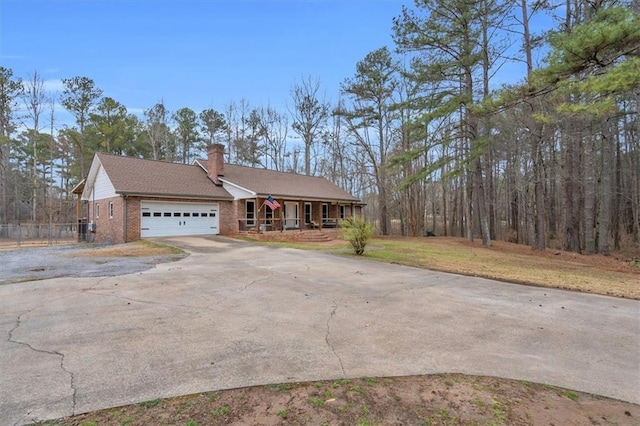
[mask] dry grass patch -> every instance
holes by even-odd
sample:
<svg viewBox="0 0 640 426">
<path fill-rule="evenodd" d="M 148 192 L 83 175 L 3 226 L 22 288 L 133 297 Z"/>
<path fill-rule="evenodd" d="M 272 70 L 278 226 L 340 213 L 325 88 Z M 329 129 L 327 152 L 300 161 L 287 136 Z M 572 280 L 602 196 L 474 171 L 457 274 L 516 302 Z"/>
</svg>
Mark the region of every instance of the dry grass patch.
<svg viewBox="0 0 640 426">
<path fill-rule="evenodd" d="M 183 254 L 183 251 L 174 247 L 154 242 L 144 240 L 141 240 L 130 243 L 122 244 L 79 251 L 74 253 L 73 256 L 90 257 L 136 257 L 159 256 L 166 256 Z"/>
<path fill-rule="evenodd" d="M 364 256 L 373 260 L 388 261 L 417 267 L 526 284 L 574 290 L 621 297 L 640 299 L 640 268 L 632 266 L 630 262 L 600 255 L 587 256 L 555 250 L 532 251 L 529 247 L 511 243 L 497 241 L 489 248 L 484 247 L 478 242 L 470 243 L 461 238 L 438 237 L 434 238 L 377 238 L 371 243 L 379 249 L 368 250 Z"/>
</svg>

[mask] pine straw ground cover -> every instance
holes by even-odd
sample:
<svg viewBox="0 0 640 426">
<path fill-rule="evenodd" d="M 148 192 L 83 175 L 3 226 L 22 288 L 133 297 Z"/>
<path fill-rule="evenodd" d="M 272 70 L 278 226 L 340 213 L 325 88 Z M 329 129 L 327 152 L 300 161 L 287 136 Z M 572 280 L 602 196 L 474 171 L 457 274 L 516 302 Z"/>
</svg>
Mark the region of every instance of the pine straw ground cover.
<svg viewBox="0 0 640 426">
<path fill-rule="evenodd" d="M 288 383 L 210 392 L 165 399 L 159 399 L 123 407 L 118 407 L 42 423 L 46 425 L 186 425 L 411 425 L 640 425 L 640 409 L 639 405 L 546 385 L 506 379 L 455 374 L 390 378 L 369 378 L 302 383 Z M 525 246 L 496 241 L 489 248 L 457 238 L 375 238 L 367 248 L 363 258 L 468 275 L 484 277 L 525 284 L 573 290 L 636 299 L 640 299 L 640 269 L 637 255 L 586 256 L 554 250 L 534 251 Z M 340 255 L 351 256 L 347 242 L 335 240 L 327 243 L 265 243 L 299 248 L 330 251 Z M 125 253 L 138 252 L 140 248 L 117 248 Z M 108 248 L 96 249 L 96 256 L 102 256 Z M 160 246 L 152 249 L 171 250 Z"/>
</svg>

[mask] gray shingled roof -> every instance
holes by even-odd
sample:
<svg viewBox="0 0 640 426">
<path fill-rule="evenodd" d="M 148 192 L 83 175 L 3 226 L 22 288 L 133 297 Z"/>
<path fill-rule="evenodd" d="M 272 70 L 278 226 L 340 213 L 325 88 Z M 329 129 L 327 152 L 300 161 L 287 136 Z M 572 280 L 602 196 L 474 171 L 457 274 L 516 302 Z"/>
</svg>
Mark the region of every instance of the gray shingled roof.
<svg viewBox="0 0 640 426">
<path fill-rule="evenodd" d="M 114 186 L 117 193 L 154 195 L 214 199 L 232 199 L 233 197 L 223 188 L 214 184 L 207 176 L 206 171 L 196 165 L 183 164 L 111 155 L 98 152 L 97 156 L 109 178 Z"/>
<path fill-rule="evenodd" d="M 263 196 L 271 195 L 277 198 L 291 198 L 313 200 L 331 200 L 340 201 L 359 202 L 361 201 L 325 178 L 270 170 L 266 169 L 246 167 L 237 165 L 225 164 L 222 180 L 232 183 Z M 206 161 L 201 163 L 206 166 Z"/>
</svg>

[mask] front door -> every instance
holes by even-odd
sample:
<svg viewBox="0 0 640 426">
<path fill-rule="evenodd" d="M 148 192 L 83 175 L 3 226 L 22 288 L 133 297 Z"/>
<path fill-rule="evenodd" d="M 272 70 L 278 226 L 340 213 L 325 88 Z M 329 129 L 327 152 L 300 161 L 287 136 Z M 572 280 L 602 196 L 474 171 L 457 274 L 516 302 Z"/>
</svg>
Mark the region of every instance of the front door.
<svg viewBox="0 0 640 426">
<path fill-rule="evenodd" d="M 299 228 L 298 207 L 298 202 L 284 202 L 284 229 L 292 229 Z"/>
</svg>

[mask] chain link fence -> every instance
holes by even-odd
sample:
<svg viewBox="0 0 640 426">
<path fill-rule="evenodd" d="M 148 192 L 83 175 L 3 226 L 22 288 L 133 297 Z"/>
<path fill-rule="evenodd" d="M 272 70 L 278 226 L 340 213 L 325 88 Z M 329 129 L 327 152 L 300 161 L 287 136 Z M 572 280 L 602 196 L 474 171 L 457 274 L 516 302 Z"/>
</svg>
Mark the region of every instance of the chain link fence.
<svg viewBox="0 0 640 426">
<path fill-rule="evenodd" d="M 78 241 L 78 224 L 74 223 L 57 223 L 53 224 L 16 224 L 0 225 L 0 247 L 6 246 L 39 245 L 49 245 L 66 243 L 70 243 Z"/>
</svg>

